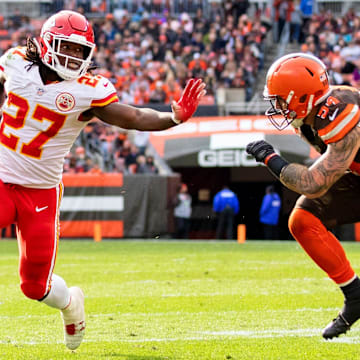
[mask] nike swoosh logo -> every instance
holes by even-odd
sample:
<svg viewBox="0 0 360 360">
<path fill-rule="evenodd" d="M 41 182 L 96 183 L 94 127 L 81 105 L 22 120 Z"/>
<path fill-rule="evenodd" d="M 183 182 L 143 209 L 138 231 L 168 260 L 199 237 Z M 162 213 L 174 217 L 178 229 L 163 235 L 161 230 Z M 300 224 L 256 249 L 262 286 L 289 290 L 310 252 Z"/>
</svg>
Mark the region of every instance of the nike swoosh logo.
<svg viewBox="0 0 360 360">
<path fill-rule="evenodd" d="M 339 109 L 337 108 L 331 116 L 329 114 L 329 120 L 332 121 L 334 120 L 337 114 Z"/>
<path fill-rule="evenodd" d="M 37 205 L 35 209 L 36 212 L 40 212 L 48 208 L 48 206 L 43 207 L 39 208 L 38 207 Z"/>
<path fill-rule="evenodd" d="M 108 83 L 106 83 L 102 85 L 104 85 L 104 87 L 106 87 L 108 86 Z"/>
</svg>

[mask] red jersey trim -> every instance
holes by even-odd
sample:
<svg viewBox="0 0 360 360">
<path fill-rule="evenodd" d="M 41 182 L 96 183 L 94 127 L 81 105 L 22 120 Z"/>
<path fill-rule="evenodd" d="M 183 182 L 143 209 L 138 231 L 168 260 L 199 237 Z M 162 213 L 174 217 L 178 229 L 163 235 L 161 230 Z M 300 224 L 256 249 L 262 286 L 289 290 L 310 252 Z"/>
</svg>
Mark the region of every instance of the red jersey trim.
<svg viewBox="0 0 360 360">
<path fill-rule="evenodd" d="M 118 102 L 118 97 L 116 93 L 113 93 L 111 94 L 105 98 L 104 99 L 94 100 L 91 103 L 91 107 L 103 107 L 111 103 Z"/>
</svg>

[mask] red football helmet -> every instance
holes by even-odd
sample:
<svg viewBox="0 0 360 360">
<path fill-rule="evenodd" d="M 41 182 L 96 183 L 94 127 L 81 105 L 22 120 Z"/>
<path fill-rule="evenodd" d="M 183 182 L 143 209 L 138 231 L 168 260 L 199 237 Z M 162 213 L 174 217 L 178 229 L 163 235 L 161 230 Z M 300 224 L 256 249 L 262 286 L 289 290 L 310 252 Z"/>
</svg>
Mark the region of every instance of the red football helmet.
<svg viewBox="0 0 360 360">
<path fill-rule="evenodd" d="M 268 70 L 264 92 L 264 99 L 270 101 L 271 106 L 265 113 L 276 128 L 281 130 L 291 124 L 295 127 L 301 126 L 303 119 L 309 114 L 311 110 L 328 96 L 331 90 L 325 64 L 313 55 L 302 53 L 294 53 L 282 57 L 274 62 Z"/>
<path fill-rule="evenodd" d="M 94 35 L 92 28 L 87 19 L 82 15 L 76 12 L 70 11 L 61 11 L 50 17 L 43 25 L 39 40 L 40 57 L 43 63 L 57 73 L 62 78 L 66 80 L 70 80 L 78 78 L 85 74 L 91 62 L 92 55 L 95 48 Z M 77 58 L 61 53 L 61 41 L 71 42 L 82 45 L 84 50 L 84 59 Z M 75 61 L 82 64 L 76 69 L 69 67 L 69 62 Z"/>
</svg>

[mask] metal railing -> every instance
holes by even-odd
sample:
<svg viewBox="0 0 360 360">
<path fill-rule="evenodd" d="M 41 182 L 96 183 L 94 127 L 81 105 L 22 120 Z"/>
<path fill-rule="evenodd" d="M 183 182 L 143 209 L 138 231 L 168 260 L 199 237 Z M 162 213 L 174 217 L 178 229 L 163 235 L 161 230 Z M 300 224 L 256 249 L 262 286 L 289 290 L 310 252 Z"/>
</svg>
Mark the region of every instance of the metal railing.
<svg viewBox="0 0 360 360">
<path fill-rule="evenodd" d="M 220 116 L 225 116 L 243 114 L 255 115 L 259 115 L 264 114 L 265 110 L 269 107 L 269 104 L 263 100 L 262 96 L 259 92 L 255 93 L 250 101 L 246 102 L 243 95 L 241 95 L 241 91 L 246 89 L 230 89 L 218 89 L 216 94 L 217 100 L 218 112 Z"/>
</svg>

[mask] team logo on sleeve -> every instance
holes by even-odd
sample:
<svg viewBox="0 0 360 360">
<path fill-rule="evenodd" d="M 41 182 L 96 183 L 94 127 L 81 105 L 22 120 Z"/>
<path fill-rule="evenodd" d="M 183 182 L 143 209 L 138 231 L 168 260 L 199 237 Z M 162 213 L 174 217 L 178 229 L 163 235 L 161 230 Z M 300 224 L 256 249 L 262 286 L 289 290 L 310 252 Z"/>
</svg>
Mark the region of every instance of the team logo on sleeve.
<svg viewBox="0 0 360 360">
<path fill-rule="evenodd" d="M 75 100 L 73 96 L 71 94 L 67 93 L 62 93 L 57 96 L 55 101 L 56 105 L 57 108 L 61 111 L 65 112 L 69 111 L 73 109 L 75 105 Z"/>
</svg>

